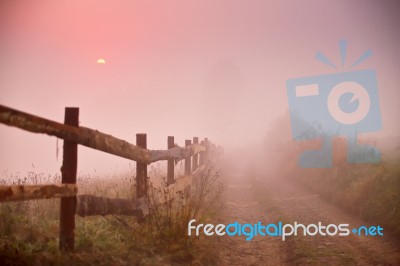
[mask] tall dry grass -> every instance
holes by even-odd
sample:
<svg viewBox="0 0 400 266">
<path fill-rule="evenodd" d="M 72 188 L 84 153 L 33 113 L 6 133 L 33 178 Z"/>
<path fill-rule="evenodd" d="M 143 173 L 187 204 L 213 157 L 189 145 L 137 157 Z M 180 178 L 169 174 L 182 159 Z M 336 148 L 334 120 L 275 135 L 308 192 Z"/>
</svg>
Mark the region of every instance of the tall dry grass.
<svg viewBox="0 0 400 266">
<path fill-rule="evenodd" d="M 384 139 L 362 138 L 358 141 L 378 147 L 382 154 L 380 163 L 374 164 L 351 164 L 347 162 L 347 146 L 345 137 L 333 137 L 333 168 L 319 169 L 312 168 L 306 169 L 298 167 L 298 158 L 302 151 L 319 148 L 321 144 L 318 140 L 298 142 L 291 140 L 289 115 L 287 114 L 275 122 L 265 138 L 265 145 L 269 158 L 268 170 L 271 176 L 288 179 L 292 182 L 297 182 L 318 193 L 323 197 L 337 205 L 351 214 L 359 217 L 370 223 L 382 225 L 393 234 L 400 236 L 400 144 L 397 138 L 391 138 L 389 143 L 384 143 Z"/>
<path fill-rule="evenodd" d="M 198 261 L 207 264 L 213 259 L 207 255 L 212 254 L 212 247 L 205 247 L 198 243 L 196 238 L 188 238 L 186 232 L 187 221 L 192 218 L 203 219 L 211 214 L 216 207 L 223 189 L 219 181 L 219 174 L 213 167 L 209 166 L 194 177 L 195 182 L 189 190 L 177 197 L 171 198 L 163 204 L 149 200 L 150 212 L 145 221 L 140 223 L 133 217 L 115 215 L 87 217 L 83 218 L 76 216 L 75 244 L 76 252 L 72 254 L 61 254 L 58 249 L 59 225 L 59 199 L 35 200 L 20 202 L 0 203 L 0 261 L 12 265 L 129 265 L 188 264 Z M 87 194 L 115 198 L 123 198 L 130 199 L 135 197 L 134 168 L 125 174 L 109 177 L 102 177 L 95 173 L 89 174 L 80 173 L 77 178 L 79 194 Z M 33 170 L 26 174 L 19 173 L 13 174 L 7 173 L 6 177 L 0 180 L 0 184 L 4 185 L 15 184 L 40 184 L 61 183 L 61 178 L 59 174 L 52 175 L 37 173 Z M 165 185 L 164 169 L 157 165 L 149 168 L 149 174 L 152 185 L 151 193 L 168 190 Z M 178 166 L 177 174 L 181 173 Z M 164 196 L 171 196 L 166 192 Z"/>
</svg>

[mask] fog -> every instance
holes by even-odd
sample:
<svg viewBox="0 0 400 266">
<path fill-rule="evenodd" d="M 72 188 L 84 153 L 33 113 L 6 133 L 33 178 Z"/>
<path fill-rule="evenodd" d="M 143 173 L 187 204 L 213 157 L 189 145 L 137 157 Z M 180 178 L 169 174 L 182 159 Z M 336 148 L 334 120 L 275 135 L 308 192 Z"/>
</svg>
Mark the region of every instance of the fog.
<svg viewBox="0 0 400 266">
<path fill-rule="evenodd" d="M 383 131 L 371 133 L 371 137 L 384 137 L 397 136 L 399 131 L 398 115 L 400 111 L 399 67 L 400 57 L 399 4 L 395 1 L 302 1 L 193 1 L 83 1 L 0 1 L 0 104 L 60 122 L 64 119 L 64 107 L 80 107 L 80 125 L 96 129 L 133 143 L 136 133 L 147 133 L 149 149 L 167 149 L 167 136 L 173 135 L 177 144 L 184 145 L 184 140 L 196 136 L 202 138 L 207 137 L 213 142 L 224 147 L 226 151 L 239 151 L 242 147 L 252 145 L 258 149 L 275 120 L 286 113 L 288 108 L 286 81 L 291 78 L 319 75 L 344 71 L 349 68 L 333 69 L 315 59 L 315 54 L 320 50 L 335 64 L 340 65 L 339 40 L 345 37 L 348 41 L 347 63 L 353 62 L 369 47 L 373 52 L 373 56 L 352 70 L 375 69 L 377 74 Z M 30 133 L 0 124 L 0 173 L 32 170 L 51 173 L 58 171 L 61 165 L 61 155 L 57 156 L 57 141 L 54 137 Z M 129 170 L 129 161 L 79 146 L 79 168 L 81 172 L 116 173 Z M 107 63 L 97 64 L 98 58 L 103 58 Z M 290 132 L 281 133 L 290 136 Z M 62 141 L 58 145 L 62 149 Z"/>
</svg>

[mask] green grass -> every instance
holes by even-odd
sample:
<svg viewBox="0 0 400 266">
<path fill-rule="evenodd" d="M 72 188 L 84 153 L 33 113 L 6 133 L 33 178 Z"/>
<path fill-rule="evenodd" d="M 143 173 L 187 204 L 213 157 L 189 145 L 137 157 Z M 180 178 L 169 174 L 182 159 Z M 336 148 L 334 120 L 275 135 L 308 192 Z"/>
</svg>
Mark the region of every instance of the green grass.
<svg viewBox="0 0 400 266">
<path fill-rule="evenodd" d="M 306 150 L 321 149 L 321 144 L 318 140 L 293 142 L 290 132 L 290 118 L 288 112 L 273 123 L 265 138 L 265 147 L 268 158 L 269 174 L 281 178 L 288 178 L 292 182 L 299 182 L 349 213 L 373 224 L 378 224 L 382 226 L 392 234 L 400 238 L 400 137 L 382 138 L 360 137 L 358 142 L 377 147 L 382 154 L 381 162 L 376 164 L 348 164 L 347 159 L 347 146 L 345 138 L 333 138 L 333 167 L 325 169 L 302 169 L 298 167 L 298 160 L 301 153 Z"/>
<path fill-rule="evenodd" d="M 390 230 L 394 234 L 400 237 L 400 161 L 389 161 L 383 160 L 381 163 L 361 166 L 351 165 L 338 165 L 328 173 L 323 171 L 315 170 L 308 170 L 306 175 L 296 175 L 297 180 L 311 189 L 320 194 L 326 199 L 340 206 L 347 211 L 370 223 L 379 224 Z"/>
<path fill-rule="evenodd" d="M 353 215 L 372 224 L 378 224 L 382 226 L 392 234 L 400 238 L 400 156 L 393 151 L 383 151 L 381 162 L 374 164 L 348 164 L 346 156 L 347 145 L 342 141 L 338 140 L 333 144 L 334 159 L 332 168 L 322 169 L 311 168 L 309 169 L 302 169 L 297 166 L 298 158 L 301 152 L 311 148 L 303 143 L 288 142 L 280 147 L 280 156 L 275 163 L 273 174 L 301 184 Z"/>
<path fill-rule="evenodd" d="M 75 252 L 69 253 L 63 253 L 58 250 L 59 227 L 59 199 L 35 200 L 22 202 L 0 203 L 0 259 L 1 265 L 166 265 L 215 264 L 217 256 L 213 247 L 210 243 L 205 243 L 196 238 L 189 238 L 186 232 L 187 220 L 191 218 L 205 219 L 212 215 L 216 201 L 211 202 L 211 199 L 218 199 L 221 192 L 217 185 L 218 176 L 213 169 L 198 176 L 200 185 L 193 189 L 193 197 L 182 200 L 175 200 L 161 206 L 154 206 L 151 215 L 140 225 L 134 217 L 112 215 L 104 216 L 80 217 L 76 215 L 75 246 Z M 81 175 L 78 179 L 80 192 L 84 194 L 88 193 L 101 196 L 130 198 L 134 196 L 135 184 L 129 180 L 133 178 L 121 177 L 115 177 L 111 179 L 102 179 L 95 176 Z M 59 182 L 59 176 L 51 176 L 29 172 L 27 177 L 8 179 L 15 183 L 24 184 L 55 183 Z M 197 195 L 202 195 L 201 200 Z M 197 216 L 193 217 L 195 211 Z"/>
</svg>

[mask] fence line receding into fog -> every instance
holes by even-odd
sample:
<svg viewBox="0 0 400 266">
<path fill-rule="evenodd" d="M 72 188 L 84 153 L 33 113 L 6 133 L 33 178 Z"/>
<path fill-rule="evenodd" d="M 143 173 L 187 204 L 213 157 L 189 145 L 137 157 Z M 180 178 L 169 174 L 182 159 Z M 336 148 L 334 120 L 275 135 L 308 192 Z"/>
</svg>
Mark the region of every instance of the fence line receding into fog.
<svg viewBox="0 0 400 266">
<path fill-rule="evenodd" d="M 193 145 L 191 140 L 185 140 L 185 147 L 180 147 L 175 144 L 173 136 L 168 136 L 168 150 L 147 150 L 147 139 L 146 134 L 136 134 L 136 145 L 93 129 L 79 126 L 79 108 L 65 108 L 65 114 L 64 123 L 60 123 L 0 105 L 0 123 L 19 128 L 29 132 L 47 134 L 64 140 L 63 151 L 63 161 L 61 169 L 62 184 L 23 185 L 0 186 L 0 202 L 53 198 L 61 198 L 60 207 L 60 234 L 59 245 L 61 250 L 70 251 L 74 249 L 75 214 L 86 215 L 105 214 L 100 210 L 90 210 L 77 207 L 80 197 L 87 207 L 91 201 L 96 203 L 91 205 L 95 207 L 99 203 L 106 203 L 113 206 L 122 213 L 136 213 L 137 209 L 131 209 L 132 203 L 125 209 L 120 209 L 126 204 L 128 200 L 101 198 L 89 195 L 82 195 L 77 197 L 78 186 L 76 185 L 78 144 L 131 160 L 136 161 L 136 200 L 141 203 L 148 194 L 148 186 L 147 165 L 162 160 L 168 160 L 167 171 L 167 186 L 175 185 L 174 168 L 175 162 L 185 159 L 185 176 L 190 176 L 192 172 L 204 165 L 212 150 L 216 148 L 206 138 L 199 144 L 198 136 L 193 138 Z"/>
</svg>

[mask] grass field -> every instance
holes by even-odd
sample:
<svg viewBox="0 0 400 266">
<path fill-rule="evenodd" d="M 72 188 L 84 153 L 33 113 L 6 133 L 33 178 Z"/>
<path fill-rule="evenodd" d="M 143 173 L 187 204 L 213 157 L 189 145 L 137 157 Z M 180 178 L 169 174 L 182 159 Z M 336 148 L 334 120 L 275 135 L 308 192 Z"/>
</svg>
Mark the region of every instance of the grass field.
<svg viewBox="0 0 400 266">
<path fill-rule="evenodd" d="M 271 175 L 281 178 L 287 178 L 294 182 L 298 182 L 353 215 L 373 224 L 380 224 L 390 231 L 400 239 L 400 137 L 359 137 L 358 142 L 377 147 L 381 154 L 381 162 L 374 164 L 351 164 L 347 162 L 347 148 L 346 137 L 332 137 L 333 164 L 331 168 L 320 169 L 312 168 L 306 169 L 298 167 L 298 158 L 302 151 L 313 149 L 321 149 L 318 140 L 296 142 L 292 140 L 289 114 L 287 113 L 273 123 L 265 138 L 264 146 L 269 160 L 268 170 Z"/>
<path fill-rule="evenodd" d="M 344 162 L 340 165 L 336 165 L 333 170 L 328 171 L 324 171 L 313 169 L 306 170 L 304 174 L 292 175 L 292 177 L 320 195 L 356 216 L 370 223 L 382 225 L 400 238 L 400 159 L 392 160 L 388 158 L 384 158 L 379 164 L 359 165 L 350 165 Z"/>
<path fill-rule="evenodd" d="M 307 169 L 298 167 L 298 157 L 301 152 L 310 148 L 316 148 L 314 144 L 288 142 L 279 146 L 280 153 L 274 165 L 270 170 L 272 174 L 284 178 L 288 178 L 293 182 L 298 182 L 343 209 L 365 221 L 375 224 L 381 224 L 393 234 L 400 238 L 400 155 L 398 151 L 387 149 L 382 149 L 381 162 L 374 164 L 351 164 L 347 162 L 347 146 L 344 139 L 334 139 L 333 148 L 333 167 L 324 169 L 310 168 Z"/>
<path fill-rule="evenodd" d="M 219 183 L 219 175 L 215 170 L 209 167 L 197 176 L 197 185 L 192 187 L 192 197 L 173 201 L 161 206 L 154 206 L 150 214 L 143 223 L 139 223 L 135 218 L 131 217 L 114 215 L 85 217 L 76 216 L 75 242 L 76 252 L 64 254 L 58 250 L 59 224 L 59 199 L 39 200 L 5 203 L 0 204 L 0 259 L 3 265 L 149 265 L 160 264 L 164 265 L 185 264 L 208 264 L 213 262 L 213 247 L 205 244 L 195 238 L 188 238 L 186 234 L 187 221 L 192 218 L 203 219 L 209 219 L 213 213 L 224 187 Z M 135 185 L 131 174 L 106 178 L 81 174 L 78 178 L 79 194 L 87 194 L 117 198 L 134 198 Z M 60 183 L 60 176 L 31 172 L 25 175 L 19 174 L 13 175 L 9 174 L 8 178 L 1 180 L 1 184 L 35 184 Z M 158 190 L 163 179 L 158 168 L 154 168 L 149 170 L 153 179 L 159 178 Z"/>
</svg>

